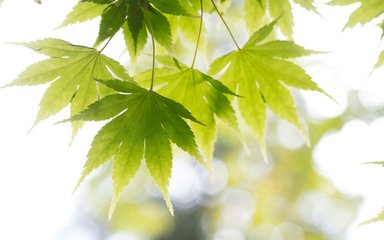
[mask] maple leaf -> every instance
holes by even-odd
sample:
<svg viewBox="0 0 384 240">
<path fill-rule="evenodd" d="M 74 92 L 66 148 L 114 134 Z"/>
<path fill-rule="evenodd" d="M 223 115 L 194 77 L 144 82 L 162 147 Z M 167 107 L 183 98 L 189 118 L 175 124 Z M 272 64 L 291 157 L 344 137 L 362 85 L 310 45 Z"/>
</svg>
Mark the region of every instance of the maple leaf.
<svg viewBox="0 0 384 240">
<path fill-rule="evenodd" d="M 211 74 L 216 74 L 225 69 L 220 79 L 231 89 L 238 89 L 237 94 L 244 97 L 238 99 L 238 104 L 241 114 L 247 123 L 254 131 L 259 141 L 261 149 L 266 160 L 266 152 L 264 138 L 266 123 L 266 112 L 267 106 L 279 117 L 288 121 L 300 130 L 302 134 L 306 137 L 306 131 L 301 122 L 298 116 L 294 100 L 286 86 L 291 86 L 300 89 L 318 91 L 324 93 L 304 70 L 297 65 L 285 59 L 308 55 L 315 52 L 307 50 L 291 41 L 273 41 L 261 43 L 272 31 L 277 22 L 277 20 L 259 29 L 253 34 L 243 48 L 231 52 L 215 60 L 211 65 L 209 72 Z"/>
<path fill-rule="evenodd" d="M 39 110 L 34 125 L 60 111 L 69 104 L 71 105 L 71 115 L 75 115 L 84 109 L 91 103 L 100 97 L 111 93 L 111 89 L 104 86 L 99 86 L 93 78 L 103 78 L 108 79 L 113 77 L 113 74 L 127 80 L 129 77 L 124 68 L 116 61 L 102 54 L 95 49 L 82 46 L 74 45 L 64 40 L 49 38 L 28 43 L 20 43 L 24 46 L 32 49 L 51 58 L 43 60 L 30 66 L 24 71 L 12 82 L 6 86 L 28 86 L 51 83 L 41 100 L 39 106 Z M 81 126 L 81 122 L 72 123 L 73 131 L 74 136 Z"/>
<path fill-rule="evenodd" d="M 184 119 L 199 123 L 182 105 L 151 90 L 147 90 L 127 81 L 114 80 L 98 81 L 122 93 L 109 95 L 91 105 L 85 110 L 70 119 L 71 121 L 82 120 L 87 121 L 113 119 L 104 126 L 96 135 L 89 150 L 83 172 L 78 183 L 78 186 L 88 174 L 114 156 L 112 177 L 114 190 L 110 211 L 110 217 L 113 212 L 116 204 L 123 189 L 130 181 L 138 170 L 141 164 L 143 157 L 151 175 L 163 194 L 164 198 L 171 213 L 173 212 L 167 189 L 172 167 L 172 154 L 171 141 L 202 163 L 202 159 L 198 150 L 193 133 Z"/>
<path fill-rule="evenodd" d="M 145 1 L 129 0 L 120 0 L 116 1 L 108 0 L 83 0 L 78 3 L 67 16 L 66 20 L 59 27 L 78 22 L 82 22 L 96 17 L 101 16 L 99 31 L 98 36 L 94 45 L 97 46 L 104 41 L 111 38 L 121 29 L 123 30 L 125 41 L 131 57 L 134 59 L 143 49 L 147 41 L 147 30 L 153 35 L 156 41 L 170 51 L 172 50 L 172 41 L 170 24 L 167 18 L 163 13 L 178 15 L 189 15 L 177 0 L 170 1 L 158 0 Z"/>
<path fill-rule="evenodd" d="M 63 27 L 72 24 L 83 22 L 97 17 L 101 15 L 107 6 L 107 5 L 100 4 L 92 2 L 78 2 L 73 8 L 71 12 L 67 15 L 65 20 L 63 22 L 59 27 Z"/>
<path fill-rule="evenodd" d="M 176 15 L 189 15 L 188 13 L 180 3 L 178 0 L 149 0 L 150 3 L 159 10 L 164 13 Z"/>
<path fill-rule="evenodd" d="M 289 0 L 246 0 L 244 5 L 245 19 L 246 25 L 248 30 L 253 33 L 256 29 L 268 22 L 268 16 L 273 19 L 280 18 L 282 19 L 276 24 L 279 26 L 282 33 L 289 38 L 291 38 L 293 33 L 293 25 L 294 25 L 292 9 L 292 5 Z M 313 4 L 313 0 L 294 0 L 294 2 L 298 4 L 302 7 L 313 12 L 317 13 L 316 9 Z"/>
<path fill-rule="evenodd" d="M 156 83 L 159 87 L 158 92 L 163 95 L 172 99 L 180 103 L 193 113 L 193 115 L 207 126 L 191 122 L 191 127 L 196 137 L 197 143 L 208 162 L 208 167 L 210 170 L 214 146 L 217 134 L 215 115 L 237 130 L 237 123 L 234 111 L 228 99 L 224 94 L 236 95 L 219 81 L 195 69 L 192 69 L 174 59 L 169 65 L 175 66 L 174 62 L 178 68 L 159 68 L 155 69 L 156 75 Z M 151 71 L 146 71 L 135 76 L 134 80 L 142 84 L 149 86 L 151 75 Z M 160 62 L 164 62 L 164 59 L 160 59 Z"/>
<path fill-rule="evenodd" d="M 384 221 L 384 211 L 381 211 L 377 216 L 371 219 L 365 221 L 359 224 L 359 226 L 365 225 L 377 222 Z"/>
<path fill-rule="evenodd" d="M 376 63 L 374 67 L 374 69 L 376 69 L 384 65 L 384 51 L 383 51 L 379 54 L 378 59 L 378 61 Z"/>
<path fill-rule="evenodd" d="M 129 3 L 127 13 L 127 17 L 126 21 L 123 25 L 125 42 L 129 51 L 131 58 L 135 59 L 138 54 L 142 51 L 147 41 L 147 31 L 152 34 L 154 38 L 157 42 L 168 50 L 172 52 L 172 44 L 171 29 L 170 24 L 166 16 L 162 12 L 157 10 L 151 5 L 144 1 L 129 0 Z M 153 2 L 159 6 L 165 2 L 163 1 L 155 1 Z"/>
<path fill-rule="evenodd" d="M 359 23 L 364 24 L 380 16 L 384 11 L 384 1 L 380 0 L 334 0 L 327 4 L 332 5 L 338 5 L 342 6 L 349 5 L 356 3 L 360 3 L 360 6 L 350 15 L 349 19 L 344 28 L 347 28 L 352 27 Z"/>
</svg>

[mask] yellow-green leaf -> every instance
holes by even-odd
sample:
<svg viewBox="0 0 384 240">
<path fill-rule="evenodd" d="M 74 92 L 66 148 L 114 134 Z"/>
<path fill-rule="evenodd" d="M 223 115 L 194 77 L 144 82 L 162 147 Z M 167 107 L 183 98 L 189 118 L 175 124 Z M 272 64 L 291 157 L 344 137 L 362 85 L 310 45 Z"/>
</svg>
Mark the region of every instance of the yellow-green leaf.
<svg viewBox="0 0 384 240">
<path fill-rule="evenodd" d="M 31 65 L 12 82 L 6 86 L 37 85 L 51 82 L 41 100 L 35 124 L 57 113 L 69 104 L 71 105 L 71 115 L 73 116 L 83 110 L 90 104 L 100 97 L 112 93 L 111 89 L 98 84 L 94 79 L 98 78 L 111 79 L 113 74 L 124 79 L 130 79 L 124 68 L 116 61 L 102 54 L 95 49 L 71 44 L 71 43 L 58 39 L 44 39 L 29 43 L 21 44 L 43 54 L 52 57 L 42 61 Z M 81 126 L 80 122 L 72 124 L 74 135 Z"/>
<path fill-rule="evenodd" d="M 197 159 L 201 159 L 192 131 L 184 119 L 188 119 L 192 121 L 198 121 L 182 105 L 155 92 L 144 89 L 127 81 L 110 80 L 100 82 L 122 93 L 108 96 L 92 104 L 85 110 L 71 118 L 72 121 L 81 120 L 103 120 L 113 117 L 96 135 L 89 150 L 84 168 L 78 184 L 95 169 L 99 167 L 114 156 L 113 169 L 113 179 L 114 191 L 110 209 L 110 217 L 113 212 L 116 204 L 123 189 L 135 175 L 141 164 L 142 159 L 145 159 L 148 170 L 163 194 L 164 198 L 171 213 L 173 214 L 172 204 L 168 195 L 168 185 L 172 167 L 172 154 L 171 141 Z"/>
</svg>

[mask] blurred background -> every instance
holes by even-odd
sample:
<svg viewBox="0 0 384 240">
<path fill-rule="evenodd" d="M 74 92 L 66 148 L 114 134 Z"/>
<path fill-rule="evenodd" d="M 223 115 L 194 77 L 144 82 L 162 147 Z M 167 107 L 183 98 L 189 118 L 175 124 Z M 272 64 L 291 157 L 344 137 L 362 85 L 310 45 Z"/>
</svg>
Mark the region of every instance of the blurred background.
<svg viewBox="0 0 384 240">
<path fill-rule="evenodd" d="M 322 0 L 317 2 L 320 16 L 294 6 L 295 25 L 293 38 L 300 45 L 326 53 L 297 60 L 321 87 L 336 99 L 337 103 L 318 93 L 294 91 L 300 114 L 309 129 L 311 144 L 309 148 L 295 128 L 270 114 L 267 131 L 269 163 L 262 160 L 255 137 L 245 128 L 244 133 L 249 151 L 245 150 L 235 133 L 224 125 L 220 125 L 220 131 L 216 145 L 213 166 L 215 178 L 211 179 L 207 172 L 194 160 L 181 153 L 176 154 L 169 192 L 175 208 L 175 217 L 170 216 L 160 193 L 143 167 L 126 189 L 112 219 L 108 220 L 108 210 L 112 191 L 110 164 L 97 171 L 72 195 L 72 190 L 80 174 L 91 140 L 102 123 L 90 123 L 84 127 L 70 147 L 71 133 L 69 124 L 52 125 L 57 121 L 66 118 L 68 111 L 64 111 L 38 126 L 28 134 L 38 108 L 38 104 L 46 86 L 0 89 L 0 239 L 108 240 L 183 239 L 243 240 L 247 239 L 266 240 L 381 240 L 384 235 L 384 222 L 357 227 L 361 222 L 377 215 L 384 206 L 384 192 L 381 186 L 384 179 L 384 168 L 364 163 L 384 160 L 383 144 L 384 136 L 384 93 L 384 68 L 371 72 L 382 46 L 380 39 L 382 32 L 372 23 L 342 31 L 348 16 L 358 5 L 347 7 L 327 7 Z M 26 67 L 44 57 L 30 50 L 7 43 L 30 41 L 46 37 L 58 37 L 76 44 L 91 46 L 97 35 L 98 19 L 61 29 L 56 29 L 77 1 L 73 0 L 63 1 L 46 0 L 39 4 L 31 0 L 5 0 L 0 9 L 0 85 L 10 82 Z M 199 68 L 205 71 L 210 60 L 234 48 L 223 26 L 217 16 L 207 16 L 207 39 L 200 53 Z M 247 38 L 241 17 L 243 0 L 227 6 L 226 17 L 241 43 Z M 116 36 L 104 53 L 118 60 L 128 67 L 130 63 L 121 36 Z M 186 52 L 191 43 L 180 41 L 175 43 L 180 56 L 188 61 Z M 148 58 L 144 55 L 141 60 L 145 64 Z M 214 51 L 212 46 L 221 46 Z"/>
</svg>

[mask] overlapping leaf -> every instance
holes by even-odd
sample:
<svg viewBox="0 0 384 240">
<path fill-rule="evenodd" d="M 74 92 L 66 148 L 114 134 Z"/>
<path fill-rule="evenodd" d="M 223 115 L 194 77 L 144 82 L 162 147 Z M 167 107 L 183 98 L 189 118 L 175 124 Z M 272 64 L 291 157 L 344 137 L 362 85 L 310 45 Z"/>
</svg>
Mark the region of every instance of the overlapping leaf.
<svg viewBox="0 0 384 240">
<path fill-rule="evenodd" d="M 207 126 L 195 123 L 191 123 L 191 127 L 196 136 L 196 139 L 199 147 L 210 164 L 212 158 L 214 145 L 217 135 L 215 115 L 222 119 L 232 127 L 237 128 L 237 124 L 234 112 L 228 99 L 224 94 L 235 94 L 220 82 L 205 74 L 197 70 L 189 68 L 178 62 L 176 63 L 180 69 L 170 68 L 166 68 L 156 69 L 156 84 L 161 87 L 158 92 L 182 104 L 193 113 L 194 116 Z M 135 81 L 148 84 L 151 78 L 150 71 L 146 71 L 135 77 Z"/>
<path fill-rule="evenodd" d="M 287 37 L 291 38 L 293 33 L 293 27 L 294 23 L 293 19 L 292 6 L 289 0 L 246 0 L 244 5 L 245 15 L 245 19 L 247 28 L 250 32 L 254 32 L 258 28 L 265 24 L 269 15 L 272 19 L 281 18 L 281 20 L 277 24 L 280 28 L 282 33 Z M 294 0 L 294 2 L 298 4 L 304 8 L 311 11 L 316 12 L 316 9 L 313 4 L 313 0 Z"/>
<path fill-rule="evenodd" d="M 123 26 L 125 39 L 127 46 L 130 52 L 131 57 L 134 58 L 141 52 L 144 47 L 147 40 L 147 31 L 152 34 L 156 41 L 167 49 L 172 51 L 172 45 L 171 30 L 170 25 L 168 20 L 164 14 L 145 2 L 141 1 L 130 0 L 129 3 L 127 15 L 127 21 Z M 154 1 L 158 4 L 163 1 Z"/>
<path fill-rule="evenodd" d="M 60 26 L 61 27 L 67 26 L 68 25 L 86 21 L 97 17 L 101 15 L 107 6 L 107 5 L 100 4 L 92 2 L 85 2 L 81 1 L 73 7 L 72 11 L 69 13 L 64 21 Z"/>
<path fill-rule="evenodd" d="M 339 6 L 350 5 L 356 3 L 360 3 L 360 6 L 353 12 L 349 18 L 348 22 L 346 23 L 345 28 L 352 27 L 359 23 L 364 24 L 380 16 L 384 11 L 384 1 L 380 0 L 334 0 L 329 3 L 331 5 L 341 5 Z"/>
<path fill-rule="evenodd" d="M 211 65 L 209 73 L 216 74 L 224 70 L 221 80 L 231 89 L 238 89 L 237 93 L 244 97 L 238 99 L 238 103 L 241 114 L 247 123 L 253 130 L 256 134 L 259 140 L 263 154 L 265 155 L 264 134 L 266 125 L 266 112 L 267 106 L 277 115 L 291 123 L 295 126 L 306 136 L 305 130 L 298 116 L 294 100 L 287 87 L 288 85 L 299 89 L 319 91 L 324 93 L 304 70 L 297 65 L 285 59 L 290 58 L 294 58 L 311 54 L 313 51 L 307 50 L 291 41 L 273 41 L 261 43 L 272 31 L 277 21 L 275 21 L 270 24 L 265 26 L 253 34 L 243 48 L 229 53 L 215 60 Z"/>
<path fill-rule="evenodd" d="M 13 81 L 6 86 L 37 85 L 51 83 L 41 100 L 35 124 L 60 111 L 69 104 L 71 104 L 71 115 L 75 115 L 84 109 L 99 97 L 111 93 L 111 89 L 98 85 L 93 78 L 102 78 L 107 79 L 112 78 L 112 74 L 125 79 L 129 78 L 123 67 L 116 61 L 102 54 L 95 49 L 81 46 L 74 45 L 68 42 L 58 39 L 50 38 L 27 43 L 20 44 L 52 58 L 41 61 L 30 66 Z M 72 124 L 75 135 L 81 124 L 80 122 Z"/>
<path fill-rule="evenodd" d="M 123 94 L 116 94 L 110 95 L 92 104 L 85 110 L 71 119 L 72 121 L 79 120 L 104 120 L 114 117 L 96 135 L 89 150 L 83 172 L 79 183 L 90 173 L 114 156 L 112 176 L 113 180 L 114 192 L 110 210 L 110 214 L 112 214 L 116 203 L 123 189 L 133 177 L 139 168 L 142 159 L 144 158 L 150 173 L 162 192 L 165 200 L 171 212 L 173 212 L 167 189 L 172 167 L 172 154 L 171 141 L 198 160 L 202 162 L 192 131 L 184 119 L 199 122 L 181 104 L 160 95 L 153 91 L 149 91 L 134 84 L 118 80 L 100 81 Z"/>
<path fill-rule="evenodd" d="M 94 46 L 97 46 L 104 41 L 111 38 L 121 29 L 123 29 L 126 44 L 132 58 L 134 59 L 143 49 L 147 40 L 147 32 L 152 33 L 156 41 L 170 51 L 172 50 L 172 41 L 170 24 L 167 18 L 164 14 L 183 15 L 190 15 L 183 7 L 178 0 L 167 1 L 161 0 L 120 0 L 116 1 L 106 0 L 82 0 L 76 5 L 68 15 L 66 19 L 61 26 L 64 26 L 78 22 L 82 22 L 96 17 L 101 16 L 99 33 Z"/>
</svg>

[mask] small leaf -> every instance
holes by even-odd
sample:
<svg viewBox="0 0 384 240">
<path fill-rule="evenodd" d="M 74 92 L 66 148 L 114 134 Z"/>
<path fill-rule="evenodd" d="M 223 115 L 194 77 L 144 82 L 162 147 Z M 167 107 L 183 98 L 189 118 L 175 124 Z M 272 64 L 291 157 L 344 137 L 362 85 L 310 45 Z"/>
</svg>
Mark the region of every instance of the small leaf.
<svg viewBox="0 0 384 240">
<path fill-rule="evenodd" d="M 150 0 L 149 2 L 153 4 L 157 9 L 164 13 L 176 15 L 189 15 L 186 11 L 181 5 L 178 0 Z"/>
<path fill-rule="evenodd" d="M 120 2 L 117 2 L 108 6 L 104 11 L 101 19 L 98 37 L 96 41 L 95 46 L 99 45 L 100 43 L 109 38 L 113 36 L 123 25 L 126 19 L 127 3 L 124 1 Z"/>
<path fill-rule="evenodd" d="M 153 36 L 157 42 L 167 49 L 167 50 L 172 51 L 172 47 L 171 28 L 169 22 L 165 16 L 160 12 L 154 9 L 150 9 L 150 10 L 145 11 L 145 13 L 147 17 L 147 27 L 149 28 L 149 32 L 153 31 Z"/>
<path fill-rule="evenodd" d="M 294 0 L 294 2 L 298 4 L 302 7 L 308 10 L 310 10 L 316 13 L 317 13 L 317 11 L 313 4 L 313 0 Z"/>
<path fill-rule="evenodd" d="M 147 31 L 143 24 L 138 34 L 135 38 L 132 34 L 129 27 L 129 22 L 130 20 L 128 18 L 127 23 L 126 22 L 123 26 L 123 31 L 125 43 L 129 52 L 130 56 L 134 62 L 136 58 L 143 50 L 147 41 Z"/>
<path fill-rule="evenodd" d="M 69 13 L 64 21 L 59 27 L 63 27 L 68 25 L 86 21 L 97 17 L 101 15 L 107 6 L 108 5 L 99 4 L 91 2 L 78 2 L 73 8 L 71 12 Z"/>
<path fill-rule="evenodd" d="M 253 33 L 254 31 L 264 24 L 265 24 L 266 18 L 266 0 L 246 0 L 244 6 L 245 18 L 246 26 L 248 31 Z"/>
<path fill-rule="evenodd" d="M 292 38 L 293 30 L 293 24 L 294 26 L 292 8 L 291 4 L 289 0 L 270 0 L 268 1 L 268 5 L 270 16 L 274 19 L 281 18 L 281 19 L 277 24 L 284 35 L 291 39 Z"/>
<path fill-rule="evenodd" d="M 264 26 L 255 32 L 249 39 L 245 44 L 244 47 L 248 47 L 253 46 L 262 41 L 268 36 L 270 35 L 273 30 L 279 19 L 277 19 L 271 23 Z"/>
<path fill-rule="evenodd" d="M 129 2 L 128 9 L 128 16 L 127 20 L 128 24 L 128 29 L 127 28 L 125 35 L 126 37 L 131 37 L 133 41 L 133 51 L 135 56 L 139 50 L 144 47 L 145 43 L 141 45 L 139 45 L 139 40 L 140 34 L 143 30 L 144 29 L 145 31 L 144 18 L 144 13 L 142 8 L 141 1 L 130 0 Z M 127 30 L 128 30 L 129 28 L 129 35 Z M 146 41 L 146 37 L 145 35 L 145 39 Z M 128 39 L 125 40 L 129 40 L 129 38 Z"/>
<path fill-rule="evenodd" d="M 379 56 L 378 59 L 378 60 L 375 65 L 374 68 L 375 69 L 376 69 L 384 65 L 384 51 L 382 51 Z"/>
<path fill-rule="evenodd" d="M 361 226 L 373 223 L 384 221 L 384 211 L 381 211 L 377 216 L 371 219 L 365 221 L 359 224 L 359 226 Z"/>
</svg>

